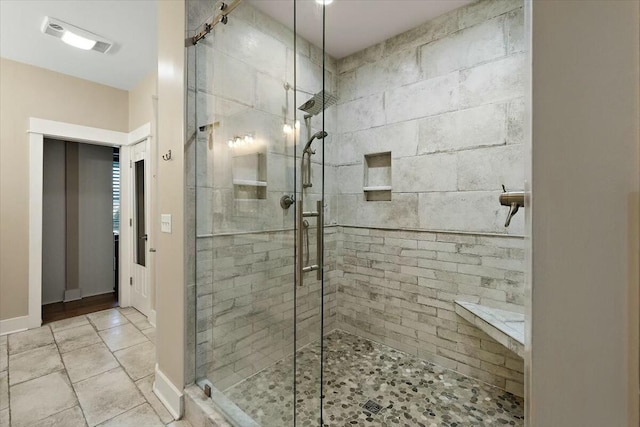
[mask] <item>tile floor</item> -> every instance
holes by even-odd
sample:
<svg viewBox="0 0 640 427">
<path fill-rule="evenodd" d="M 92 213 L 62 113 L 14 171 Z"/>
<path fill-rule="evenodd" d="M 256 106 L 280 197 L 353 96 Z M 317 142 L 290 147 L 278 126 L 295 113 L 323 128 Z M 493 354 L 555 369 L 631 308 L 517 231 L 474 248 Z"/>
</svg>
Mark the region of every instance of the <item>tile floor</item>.
<svg viewBox="0 0 640 427">
<path fill-rule="evenodd" d="M 324 426 L 464 427 L 471 426 L 524 426 L 524 400 L 507 392 L 378 343 L 337 330 L 326 336 L 324 352 L 325 367 L 323 377 L 325 397 L 323 411 Z M 224 394 L 263 427 L 293 426 L 293 391 L 292 358 L 288 358 L 225 390 Z M 298 351 L 297 366 L 297 426 L 315 426 L 319 417 L 320 345 L 312 344 Z M 377 414 L 367 410 L 362 406 L 370 400 L 382 406 Z"/>
<path fill-rule="evenodd" d="M 24 426 L 53 427 L 99 426 L 104 427 L 152 427 L 157 426 L 188 427 L 188 423 L 175 421 L 152 391 L 155 356 L 155 330 L 144 315 L 132 308 L 111 309 L 54 322 L 35 329 L 0 337 L 0 426 L 20 427 Z"/>
</svg>

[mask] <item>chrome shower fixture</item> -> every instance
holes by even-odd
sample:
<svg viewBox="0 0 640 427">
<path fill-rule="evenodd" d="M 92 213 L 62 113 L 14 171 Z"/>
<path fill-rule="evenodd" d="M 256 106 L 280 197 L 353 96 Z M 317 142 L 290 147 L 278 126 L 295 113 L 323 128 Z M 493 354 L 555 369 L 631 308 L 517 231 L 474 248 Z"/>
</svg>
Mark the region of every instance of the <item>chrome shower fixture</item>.
<svg viewBox="0 0 640 427">
<path fill-rule="evenodd" d="M 320 131 L 316 133 L 309 139 L 309 140 L 305 146 L 303 153 L 311 152 L 311 154 L 315 154 L 315 150 L 310 150 L 310 147 L 314 139 L 324 139 L 329 134 L 325 131 Z"/>
<path fill-rule="evenodd" d="M 306 113 L 305 118 L 314 116 L 318 114 L 327 108 L 337 103 L 338 97 L 329 93 L 323 90 L 314 95 L 314 96 L 299 107 L 297 108 Z"/>
<path fill-rule="evenodd" d="M 315 150 L 311 150 L 311 145 L 314 139 L 323 139 L 329 134 L 325 131 L 319 131 L 312 136 L 307 143 L 304 148 L 301 161 L 302 184 L 303 188 L 312 187 L 311 178 L 311 155 L 315 154 Z"/>
<path fill-rule="evenodd" d="M 521 207 L 525 207 L 525 192 L 521 191 L 511 192 L 507 192 L 505 187 L 503 184 L 503 193 L 501 193 L 499 197 L 499 201 L 501 205 L 509 207 L 509 211 L 505 223 L 505 227 L 509 227 L 511 220 Z"/>
</svg>

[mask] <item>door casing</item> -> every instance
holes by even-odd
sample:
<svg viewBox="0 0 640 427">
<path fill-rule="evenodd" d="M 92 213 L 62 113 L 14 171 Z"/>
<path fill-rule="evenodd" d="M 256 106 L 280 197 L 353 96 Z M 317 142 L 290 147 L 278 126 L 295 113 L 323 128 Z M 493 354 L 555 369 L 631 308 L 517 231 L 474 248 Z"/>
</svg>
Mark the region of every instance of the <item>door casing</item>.
<svg viewBox="0 0 640 427">
<path fill-rule="evenodd" d="M 42 207 L 43 187 L 42 183 L 43 169 L 43 146 L 45 138 L 57 139 L 105 146 L 120 147 L 120 155 L 121 163 L 126 165 L 131 158 L 131 146 L 143 140 L 151 141 L 151 125 L 148 123 L 129 133 L 90 127 L 32 117 L 29 121 L 29 225 L 29 240 L 28 263 L 29 267 L 28 300 L 28 314 L 12 323 L 11 332 L 41 327 L 42 321 L 41 310 L 42 294 Z M 131 271 L 130 258 L 131 260 L 129 240 L 133 237 L 130 228 L 121 226 L 120 238 L 121 250 L 119 255 L 120 269 L 120 305 L 126 307 L 131 305 L 131 293 L 129 287 L 123 285 L 129 281 Z M 131 178 L 129 168 L 122 168 L 121 177 L 121 218 L 131 218 L 131 211 L 129 188 Z M 149 164 L 153 164 L 151 157 L 154 150 L 150 150 Z M 155 227 L 148 227 L 150 233 Z M 155 318 L 154 312 L 149 315 Z"/>
</svg>

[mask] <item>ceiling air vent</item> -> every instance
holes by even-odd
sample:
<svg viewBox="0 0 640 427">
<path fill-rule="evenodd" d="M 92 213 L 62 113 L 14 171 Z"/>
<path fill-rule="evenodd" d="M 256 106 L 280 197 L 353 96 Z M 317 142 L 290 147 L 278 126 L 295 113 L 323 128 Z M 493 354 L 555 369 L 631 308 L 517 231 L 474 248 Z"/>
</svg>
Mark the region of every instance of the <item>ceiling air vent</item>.
<svg viewBox="0 0 640 427">
<path fill-rule="evenodd" d="M 90 32 L 51 17 L 45 17 L 41 30 L 45 34 L 53 36 L 60 39 L 64 42 L 75 47 L 85 50 L 93 50 L 102 53 L 107 53 L 113 45 L 112 42 Z"/>
</svg>

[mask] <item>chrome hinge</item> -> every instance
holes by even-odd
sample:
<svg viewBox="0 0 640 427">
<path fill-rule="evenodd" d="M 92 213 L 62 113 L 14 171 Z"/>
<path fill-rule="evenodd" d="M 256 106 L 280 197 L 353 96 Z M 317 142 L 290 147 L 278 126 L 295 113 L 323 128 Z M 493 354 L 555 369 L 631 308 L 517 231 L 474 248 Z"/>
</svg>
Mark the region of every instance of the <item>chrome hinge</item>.
<svg viewBox="0 0 640 427">
<path fill-rule="evenodd" d="M 134 161 L 130 160 L 130 168 L 134 167 L 133 166 L 133 162 Z"/>
<path fill-rule="evenodd" d="M 130 277 L 130 282 L 129 280 L 131 286 L 133 283 L 133 279 L 134 278 Z"/>
<path fill-rule="evenodd" d="M 132 217 L 131 219 L 130 217 L 129 222 L 130 227 L 132 227 Z"/>
</svg>

